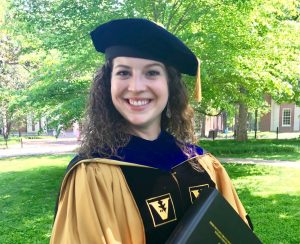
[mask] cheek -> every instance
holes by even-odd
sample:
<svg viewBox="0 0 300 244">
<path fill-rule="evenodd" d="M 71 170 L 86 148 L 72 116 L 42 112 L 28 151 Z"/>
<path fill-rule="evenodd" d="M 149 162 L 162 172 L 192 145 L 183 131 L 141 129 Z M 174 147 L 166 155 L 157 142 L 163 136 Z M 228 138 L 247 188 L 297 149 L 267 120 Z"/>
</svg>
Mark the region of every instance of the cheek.
<svg viewBox="0 0 300 244">
<path fill-rule="evenodd" d="M 161 88 L 161 94 L 163 94 L 166 100 L 167 103 L 170 94 L 169 93 L 168 81 L 164 81 L 163 86 Z"/>
<path fill-rule="evenodd" d="M 118 80 L 113 80 L 112 78 L 111 83 L 111 96 L 112 102 L 115 108 L 121 113 L 123 112 L 120 110 L 123 105 L 123 97 L 126 92 L 126 83 L 122 81 Z"/>
<path fill-rule="evenodd" d="M 118 93 L 118 86 L 117 86 L 115 81 L 113 80 L 111 80 L 111 96 L 113 104 L 115 105 L 116 99 L 118 95 L 119 91 Z"/>
<path fill-rule="evenodd" d="M 111 82 L 111 93 L 112 97 L 116 96 L 119 92 L 121 89 L 120 85 L 117 80 L 112 79 Z"/>
<path fill-rule="evenodd" d="M 115 91 L 115 86 L 112 80 L 111 85 L 111 96 L 114 97 Z"/>
</svg>

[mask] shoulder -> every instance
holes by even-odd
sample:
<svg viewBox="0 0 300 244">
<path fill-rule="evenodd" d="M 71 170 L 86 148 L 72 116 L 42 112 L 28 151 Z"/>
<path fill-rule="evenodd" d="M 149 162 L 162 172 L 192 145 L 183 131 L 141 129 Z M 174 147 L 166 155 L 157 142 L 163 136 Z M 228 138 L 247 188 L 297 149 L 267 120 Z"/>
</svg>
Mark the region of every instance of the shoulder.
<svg viewBox="0 0 300 244">
<path fill-rule="evenodd" d="M 76 155 L 70 162 L 66 170 L 65 175 L 69 174 L 72 171 L 76 170 L 80 166 L 87 169 L 89 168 L 93 169 L 116 168 L 120 168 L 120 166 L 143 167 L 150 168 L 152 168 L 150 166 L 142 165 L 134 163 L 128 162 L 113 158 L 109 158 L 101 157 L 96 155 L 92 155 L 95 157 L 90 158 L 79 156 L 81 155 Z"/>
<path fill-rule="evenodd" d="M 199 155 L 203 155 L 209 153 L 206 150 L 199 146 L 195 144 L 192 144 L 188 143 L 187 142 L 186 147 L 188 151 L 192 158 L 193 157 Z"/>
<path fill-rule="evenodd" d="M 95 153 L 93 154 L 92 154 L 90 158 L 84 155 L 80 154 L 75 155 L 74 157 L 69 163 L 66 169 L 66 172 L 64 173 L 67 173 L 77 166 L 77 165 L 81 163 L 85 163 L 88 164 L 88 163 L 97 159 L 101 160 L 102 159 L 106 159 L 105 157 L 99 154 Z"/>
<path fill-rule="evenodd" d="M 61 186 L 61 192 L 66 187 L 71 184 L 79 186 L 84 185 L 94 185 L 95 182 L 104 186 L 107 185 L 111 185 L 113 182 L 120 181 L 120 179 L 124 178 L 122 172 L 121 168 L 122 162 L 120 161 L 102 158 L 84 158 L 77 155 L 70 162 L 66 170 Z"/>
<path fill-rule="evenodd" d="M 167 137 L 168 142 L 172 142 L 188 151 L 186 152 L 192 157 L 199 155 L 202 155 L 208 152 L 201 147 L 196 144 L 194 144 L 178 140 L 176 137 L 167 132 L 164 132 L 163 135 L 166 139 Z"/>
<path fill-rule="evenodd" d="M 76 155 L 69 163 L 66 169 L 66 173 L 70 171 L 78 162 L 84 159 L 85 159 L 85 158 L 79 155 Z"/>
</svg>

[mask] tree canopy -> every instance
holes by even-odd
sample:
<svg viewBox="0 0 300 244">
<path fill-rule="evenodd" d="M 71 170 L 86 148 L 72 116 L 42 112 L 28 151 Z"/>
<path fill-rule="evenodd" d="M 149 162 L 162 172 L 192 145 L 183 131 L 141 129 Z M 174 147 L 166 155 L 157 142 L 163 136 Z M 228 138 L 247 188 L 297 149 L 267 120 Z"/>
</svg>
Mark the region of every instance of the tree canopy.
<svg viewBox="0 0 300 244">
<path fill-rule="evenodd" d="M 41 0 L 11 0 L 6 2 L 7 9 L 3 11 L 1 29 L 7 31 L 17 43 L 20 49 L 18 60 L 28 71 L 27 85 L 18 100 L 20 108 L 25 104 L 49 116 L 58 124 L 68 126 L 74 121 L 82 119 L 89 86 L 95 71 L 103 62 L 103 57 L 95 51 L 90 40 L 89 32 L 100 24 L 115 18 L 140 17 L 150 19 L 160 24 L 181 38 L 197 55 L 201 61 L 201 72 L 203 92 L 203 99 L 201 103 L 194 103 L 195 110 L 203 112 L 224 110 L 233 113 L 237 106 L 246 108 L 241 113 L 247 114 L 248 109 L 258 109 L 264 106 L 264 94 L 269 94 L 278 102 L 293 102 L 300 104 L 300 95 L 299 81 L 300 77 L 299 8 L 300 4 L 299 0 L 191 0 L 151 1 L 137 0 L 113 1 Z M 193 92 L 193 78 L 185 77 L 191 96 Z"/>
</svg>

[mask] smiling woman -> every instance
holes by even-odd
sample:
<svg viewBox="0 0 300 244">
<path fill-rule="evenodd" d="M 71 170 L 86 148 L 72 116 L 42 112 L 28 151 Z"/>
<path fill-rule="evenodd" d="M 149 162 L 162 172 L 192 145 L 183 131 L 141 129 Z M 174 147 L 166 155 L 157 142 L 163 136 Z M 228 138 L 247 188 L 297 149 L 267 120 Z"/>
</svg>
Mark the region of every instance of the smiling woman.
<svg viewBox="0 0 300 244">
<path fill-rule="evenodd" d="M 168 99 L 168 79 L 166 70 L 164 65 L 161 63 L 145 59 L 126 57 L 118 57 L 114 59 L 111 82 L 111 91 L 113 104 L 120 114 L 125 118 L 128 123 L 131 133 L 142 138 L 150 140 L 156 139 L 160 132 L 161 114 L 167 105 Z"/>
<path fill-rule="evenodd" d="M 150 21 L 143 19 L 120 19 L 103 24 L 91 32 L 92 41 L 97 51 L 105 54 L 106 62 L 97 73 L 92 84 L 81 146 L 78 154 L 70 163 L 63 181 L 57 205 L 57 211 L 50 243 L 165 243 L 185 213 L 204 188 L 213 187 L 218 189 L 245 222 L 250 225 L 246 212 L 238 197 L 226 172 L 218 160 L 194 144 L 193 111 L 188 102 L 188 95 L 181 77 L 181 73 L 200 76 L 197 58 L 190 49 L 175 36 L 163 28 Z"/>
</svg>

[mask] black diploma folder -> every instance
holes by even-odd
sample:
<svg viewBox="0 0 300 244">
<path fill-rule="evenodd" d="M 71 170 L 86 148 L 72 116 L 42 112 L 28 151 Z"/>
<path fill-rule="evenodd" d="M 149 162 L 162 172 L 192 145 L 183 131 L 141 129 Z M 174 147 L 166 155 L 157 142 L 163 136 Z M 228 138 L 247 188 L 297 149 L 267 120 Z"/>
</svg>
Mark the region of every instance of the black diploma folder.
<svg viewBox="0 0 300 244">
<path fill-rule="evenodd" d="M 207 244 L 222 243 L 227 244 L 234 243 L 251 244 L 262 243 L 231 206 L 215 188 L 208 188 L 201 191 L 200 196 L 185 214 L 174 230 L 166 243 L 171 244 L 191 244 L 202 243 Z"/>
</svg>

